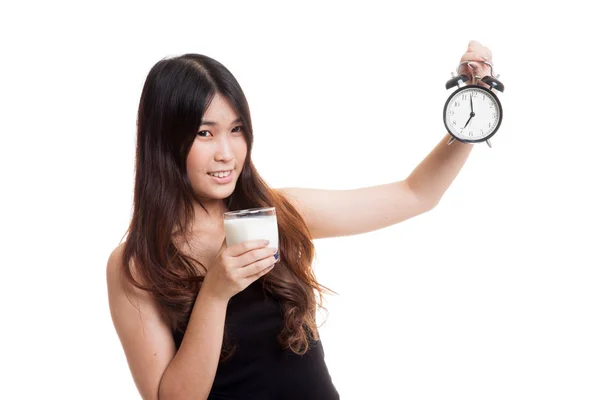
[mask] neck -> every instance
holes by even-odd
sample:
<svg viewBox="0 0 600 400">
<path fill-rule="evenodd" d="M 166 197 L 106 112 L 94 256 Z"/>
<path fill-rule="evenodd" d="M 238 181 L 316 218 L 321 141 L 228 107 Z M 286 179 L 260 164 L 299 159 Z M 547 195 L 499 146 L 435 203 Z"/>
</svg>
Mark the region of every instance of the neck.
<svg viewBox="0 0 600 400">
<path fill-rule="evenodd" d="M 212 200 L 210 201 L 203 201 L 202 204 L 204 208 L 198 203 L 194 203 L 194 209 L 195 217 L 192 229 L 192 231 L 201 231 L 212 228 L 224 227 L 223 217 L 223 213 L 227 212 L 228 210 L 224 200 Z"/>
<path fill-rule="evenodd" d="M 214 232 L 215 230 L 224 231 L 223 213 L 228 211 L 226 204 L 223 200 L 208 200 L 210 201 L 202 200 L 203 209 L 198 202 L 194 202 L 194 219 L 191 226 L 188 226 L 187 233 L 195 236 L 200 233 L 207 232 Z M 173 234 L 177 237 L 181 236 L 181 232 L 176 232 Z"/>
</svg>

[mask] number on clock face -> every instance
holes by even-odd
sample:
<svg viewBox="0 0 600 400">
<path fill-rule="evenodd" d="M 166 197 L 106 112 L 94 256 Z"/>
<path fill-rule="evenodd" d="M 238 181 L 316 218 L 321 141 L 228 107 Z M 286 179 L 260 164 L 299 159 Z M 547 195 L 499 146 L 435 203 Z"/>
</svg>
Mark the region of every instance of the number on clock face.
<svg viewBox="0 0 600 400">
<path fill-rule="evenodd" d="M 448 100 L 444 117 L 446 125 L 453 135 L 472 141 L 483 139 L 492 133 L 498 125 L 500 112 L 499 105 L 494 97 L 488 92 L 481 88 L 470 87 L 461 90 Z"/>
</svg>

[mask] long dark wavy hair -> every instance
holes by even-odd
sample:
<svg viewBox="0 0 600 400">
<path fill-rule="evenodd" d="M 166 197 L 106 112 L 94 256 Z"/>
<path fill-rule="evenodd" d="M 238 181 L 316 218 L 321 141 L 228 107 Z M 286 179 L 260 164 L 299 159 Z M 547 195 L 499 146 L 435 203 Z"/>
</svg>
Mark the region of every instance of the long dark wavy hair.
<svg viewBox="0 0 600 400">
<path fill-rule="evenodd" d="M 186 54 L 176 57 L 162 59 L 151 68 L 143 87 L 138 111 L 134 193 L 132 218 L 126 233 L 123 255 L 126 277 L 135 286 L 151 293 L 174 334 L 182 337 L 187 327 L 194 303 L 203 279 L 196 266 L 206 269 L 199 261 L 184 253 L 175 244 L 173 232 L 186 232 L 194 218 L 194 203 L 203 204 L 195 197 L 186 169 L 186 160 L 195 138 L 203 115 L 215 94 L 223 96 L 240 115 L 248 150 L 243 169 L 232 194 L 224 200 L 230 210 L 263 207 L 275 207 L 278 221 L 280 261 L 278 267 L 262 278 L 265 289 L 279 301 L 284 319 L 283 327 L 278 337 L 281 347 L 303 355 L 308 349 L 312 340 L 318 339 L 316 310 L 323 307 L 323 293 L 330 290 L 317 283 L 312 267 L 314 248 L 307 226 L 293 205 L 266 184 L 261 178 L 251 160 L 253 133 L 248 103 L 240 86 L 229 70 L 216 60 L 200 54 Z M 229 358 L 234 348 L 227 351 L 224 343 L 221 359 Z"/>
</svg>

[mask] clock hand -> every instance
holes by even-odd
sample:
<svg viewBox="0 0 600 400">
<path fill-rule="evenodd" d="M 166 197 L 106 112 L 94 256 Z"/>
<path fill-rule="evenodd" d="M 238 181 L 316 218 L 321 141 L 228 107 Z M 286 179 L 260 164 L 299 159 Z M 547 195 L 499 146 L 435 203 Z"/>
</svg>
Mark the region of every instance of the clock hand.
<svg viewBox="0 0 600 400">
<path fill-rule="evenodd" d="M 470 98 L 471 113 L 473 113 L 474 112 L 473 107 L 472 92 Z"/>
<path fill-rule="evenodd" d="M 464 127 L 462 128 L 465 129 L 471 120 L 474 115 L 474 113 L 471 113 L 469 118 Z"/>
<path fill-rule="evenodd" d="M 473 108 L 472 94 L 471 92 L 470 101 L 470 105 L 471 109 L 470 116 L 468 120 L 463 128 L 464 129 L 465 129 L 471 120 L 475 115 Z"/>
</svg>

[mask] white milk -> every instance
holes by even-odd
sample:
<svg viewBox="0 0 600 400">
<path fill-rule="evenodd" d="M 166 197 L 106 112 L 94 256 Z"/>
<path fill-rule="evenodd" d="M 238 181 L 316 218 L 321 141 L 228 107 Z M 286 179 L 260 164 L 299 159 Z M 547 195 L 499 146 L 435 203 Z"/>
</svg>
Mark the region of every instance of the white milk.
<svg viewBox="0 0 600 400">
<path fill-rule="evenodd" d="M 262 216 L 235 218 L 224 220 L 227 247 L 249 240 L 269 240 L 269 247 L 273 247 L 278 249 L 278 229 L 276 215 L 266 215 Z"/>
</svg>

